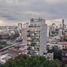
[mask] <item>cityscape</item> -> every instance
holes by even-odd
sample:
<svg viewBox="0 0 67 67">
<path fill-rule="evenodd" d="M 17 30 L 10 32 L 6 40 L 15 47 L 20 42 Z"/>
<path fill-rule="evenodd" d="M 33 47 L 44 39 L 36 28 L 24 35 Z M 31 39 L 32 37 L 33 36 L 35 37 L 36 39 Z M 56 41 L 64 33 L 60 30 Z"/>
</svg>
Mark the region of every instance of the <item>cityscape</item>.
<svg viewBox="0 0 67 67">
<path fill-rule="evenodd" d="M 51 61 L 51 60 L 55 59 L 54 58 L 62 61 L 61 64 L 63 64 L 63 65 L 67 63 L 67 27 L 65 23 L 64 24 L 64 19 L 60 19 L 61 20 L 59 21 L 59 19 L 52 20 L 46 20 L 41 18 L 37 18 L 36 20 L 36 18 L 32 18 L 31 20 L 30 18 L 30 23 L 26 23 L 22 24 L 23 23 L 18 23 L 16 27 L 16 25 L 14 26 L 0 26 L 0 63 L 3 64 L 7 62 L 8 60 L 12 58 L 12 59 L 22 54 L 22 55 L 35 56 L 43 56 L 47 58 L 47 59 Z M 47 22 L 52 22 L 52 24 L 50 25 L 47 24 Z M 56 22 L 59 22 L 59 23 L 57 26 Z"/>
<path fill-rule="evenodd" d="M 0 0 L 0 67 L 67 67 L 67 0 Z"/>
</svg>

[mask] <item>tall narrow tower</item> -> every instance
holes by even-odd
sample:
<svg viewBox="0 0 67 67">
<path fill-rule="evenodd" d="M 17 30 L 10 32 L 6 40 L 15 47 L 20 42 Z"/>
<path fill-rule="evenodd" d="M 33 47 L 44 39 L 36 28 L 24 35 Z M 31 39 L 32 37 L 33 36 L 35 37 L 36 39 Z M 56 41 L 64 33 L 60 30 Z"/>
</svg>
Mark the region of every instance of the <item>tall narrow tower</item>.
<svg viewBox="0 0 67 67">
<path fill-rule="evenodd" d="M 18 23 L 18 25 L 20 37 L 22 37 L 22 23 Z"/>
<path fill-rule="evenodd" d="M 64 31 L 66 27 L 66 25 L 64 23 L 64 19 L 62 19 L 62 33 L 64 36 Z"/>
</svg>

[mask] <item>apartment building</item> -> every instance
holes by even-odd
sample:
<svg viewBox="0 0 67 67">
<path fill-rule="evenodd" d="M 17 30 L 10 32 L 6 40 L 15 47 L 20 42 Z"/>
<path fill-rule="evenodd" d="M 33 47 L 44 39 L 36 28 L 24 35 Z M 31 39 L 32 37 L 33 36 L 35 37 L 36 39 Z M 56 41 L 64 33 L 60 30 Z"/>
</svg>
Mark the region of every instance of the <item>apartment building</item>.
<svg viewBox="0 0 67 67">
<path fill-rule="evenodd" d="M 28 31 L 26 32 L 28 32 L 27 36 L 27 40 L 28 50 L 28 54 L 35 55 L 41 55 L 41 56 L 45 54 L 46 52 L 46 48 L 47 34 L 47 25 L 45 24 L 45 20 L 40 18 L 39 19 L 35 19 L 33 17 L 30 21 L 30 25 Z"/>
</svg>

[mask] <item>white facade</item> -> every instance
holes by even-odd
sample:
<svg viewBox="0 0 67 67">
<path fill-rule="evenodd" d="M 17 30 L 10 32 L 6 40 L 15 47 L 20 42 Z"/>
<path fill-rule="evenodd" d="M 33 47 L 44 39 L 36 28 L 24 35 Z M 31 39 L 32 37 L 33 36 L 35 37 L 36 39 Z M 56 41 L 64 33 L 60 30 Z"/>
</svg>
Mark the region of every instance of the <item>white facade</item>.
<svg viewBox="0 0 67 67">
<path fill-rule="evenodd" d="M 45 24 L 45 20 L 44 19 L 32 19 L 32 21 L 30 22 L 30 32 L 29 33 L 32 35 L 30 36 L 32 40 L 32 37 L 34 37 L 34 39 L 33 40 L 35 40 L 35 42 L 33 41 L 35 44 L 34 44 L 35 46 L 31 46 L 34 47 L 34 50 L 33 50 L 35 53 L 38 54 L 42 56 L 46 53 L 46 41 L 47 41 L 47 25 Z M 32 43 L 32 42 L 29 42 L 29 43 Z M 37 40 L 37 39 L 39 39 Z M 39 40 L 39 41 L 38 41 Z M 32 45 L 32 44 L 31 45 Z M 37 49 L 36 49 L 37 48 Z M 31 51 L 31 50 L 30 51 Z"/>
<path fill-rule="evenodd" d="M 46 52 L 46 48 L 47 36 L 47 24 L 46 26 L 45 21 L 43 21 L 39 24 L 41 24 L 40 27 L 40 55 L 44 55 Z"/>
</svg>

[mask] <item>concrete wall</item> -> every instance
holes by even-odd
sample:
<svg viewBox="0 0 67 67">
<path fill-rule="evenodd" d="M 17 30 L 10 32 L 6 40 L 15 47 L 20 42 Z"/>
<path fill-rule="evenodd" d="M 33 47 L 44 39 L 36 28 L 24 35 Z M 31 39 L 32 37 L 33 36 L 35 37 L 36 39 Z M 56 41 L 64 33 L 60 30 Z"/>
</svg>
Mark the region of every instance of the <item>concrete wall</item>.
<svg viewBox="0 0 67 67">
<path fill-rule="evenodd" d="M 40 27 L 40 55 L 44 55 L 42 54 L 46 53 L 46 47 L 47 35 L 47 24 L 46 26 L 45 21 L 42 21 Z"/>
</svg>

